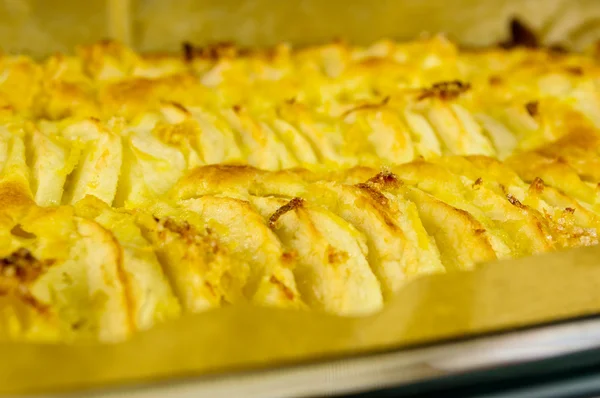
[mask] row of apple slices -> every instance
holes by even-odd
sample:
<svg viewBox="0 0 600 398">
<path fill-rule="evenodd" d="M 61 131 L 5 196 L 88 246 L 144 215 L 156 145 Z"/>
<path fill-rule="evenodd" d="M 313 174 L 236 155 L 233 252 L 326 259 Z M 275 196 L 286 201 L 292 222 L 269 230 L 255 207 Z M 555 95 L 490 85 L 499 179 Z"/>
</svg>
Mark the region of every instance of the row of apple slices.
<svg viewBox="0 0 600 398">
<path fill-rule="evenodd" d="M 491 141 L 469 111 L 462 105 L 438 101 L 414 107 L 393 104 L 379 104 L 347 110 L 344 116 L 336 118 L 320 115 L 299 104 L 285 104 L 278 112 L 260 113 L 244 108 L 223 110 L 194 107 L 186 108 L 177 104 L 163 104 L 158 112 L 145 114 L 130 123 L 117 118 L 104 122 L 94 119 L 66 119 L 60 122 L 42 121 L 35 123 L 11 114 L 3 116 L 0 132 L 0 172 L 10 157 L 18 159 L 22 167 L 29 170 L 32 191 L 38 205 L 47 205 L 76 202 L 88 194 L 96 196 L 109 204 L 135 206 L 158 197 L 165 192 L 188 170 L 201 165 L 223 163 L 249 164 L 258 168 L 274 170 L 297 167 L 340 167 L 392 165 L 420 158 L 431 159 L 443 153 L 497 155 L 490 141 L 500 142 L 512 133 L 499 133 Z"/>
<path fill-rule="evenodd" d="M 184 242 L 180 248 L 172 243 L 178 239 L 188 240 L 207 227 L 240 261 L 248 261 L 250 275 L 260 270 L 256 278 L 248 277 L 250 288 L 241 294 L 264 303 L 296 307 L 306 304 L 312 308 L 345 315 L 358 315 L 378 310 L 409 278 L 430 273 L 472 269 L 477 263 L 497 259 L 525 256 L 548 251 L 597 243 L 598 213 L 591 205 L 571 198 L 538 180 L 529 186 L 500 163 L 488 158 L 451 158 L 434 162 L 415 162 L 378 173 L 374 169 L 360 168 L 342 172 L 315 173 L 304 170 L 275 172 L 267 172 L 244 166 L 203 166 L 180 181 L 172 191 L 170 203 L 157 204 L 150 209 L 155 218 L 146 217 L 142 230 L 156 248 L 179 297 L 187 297 L 189 301 L 182 300 L 184 309 L 195 310 L 204 309 L 207 293 L 218 303 L 228 302 L 229 294 L 218 279 L 207 280 L 188 258 Z M 186 281 L 191 279 L 207 282 L 211 287 L 198 298 Z"/>
<path fill-rule="evenodd" d="M 242 166 L 206 166 L 197 169 L 175 185 L 168 200 L 159 202 L 147 209 L 116 210 L 89 195 L 73 207 L 39 208 L 25 198 L 10 204 L 14 194 L 4 194 L 3 219 L 3 286 L 21 299 L 4 306 L 4 316 L 13 314 L 11 323 L 4 318 L 1 324 L 33 339 L 99 338 L 110 342 L 178 315 L 182 310 L 194 312 L 250 300 L 254 303 L 296 308 L 311 308 L 342 315 L 362 315 L 378 310 L 409 278 L 428 273 L 471 269 L 479 262 L 597 243 L 598 205 L 568 196 L 538 179 L 528 185 L 503 164 L 486 157 L 450 157 L 431 162 L 414 162 L 381 172 L 363 167 L 340 172 L 317 173 L 304 170 L 269 172 Z M 24 248 L 40 261 L 53 263 L 34 278 L 19 281 L 7 258 Z M 2 184 L 9 187 L 20 179 L 17 168 Z M 26 323 L 16 328 L 14 318 Z M 26 308 L 35 301 L 39 307 Z M 40 315 L 39 308 L 49 310 Z"/>
</svg>

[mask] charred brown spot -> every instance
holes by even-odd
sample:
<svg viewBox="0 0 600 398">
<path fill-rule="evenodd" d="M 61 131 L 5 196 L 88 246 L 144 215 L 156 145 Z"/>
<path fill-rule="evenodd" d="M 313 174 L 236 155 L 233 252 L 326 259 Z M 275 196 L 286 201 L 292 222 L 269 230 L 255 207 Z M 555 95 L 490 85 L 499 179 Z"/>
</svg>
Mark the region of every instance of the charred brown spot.
<svg viewBox="0 0 600 398">
<path fill-rule="evenodd" d="M 393 230 L 398 231 L 399 229 L 399 228 L 394 220 L 388 216 L 384 214 L 383 219 L 384 223 L 390 228 Z"/>
<path fill-rule="evenodd" d="M 237 113 L 241 112 L 242 108 L 242 106 L 238 104 L 234 105 L 233 104 L 232 110 L 233 108 L 233 111 Z"/>
<path fill-rule="evenodd" d="M 74 330 L 78 330 L 82 328 L 86 323 L 87 322 L 83 319 L 81 319 L 71 324 L 71 328 Z"/>
<path fill-rule="evenodd" d="M 293 291 L 276 277 L 271 275 L 270 282 L 276 285 L 283 293 L 288 300 L 294 300 L 295 296 Z"/>
<path fill-rule="evenodd" d="M 501 85 L 503 83 L 503 79 L 499 76 L 495 75 L 489 77 L 488 82 L 490 85 L 495 86 Z"/>
<path fill-rule="evenodd" d="M 453 81 L 434 83 L 430 88 L 425 88 L 422 92 L 416 99 L 421 100 L 428 98 L 434 97 L 438 98 L 442 100 L 450 100 L 456 98 L 470 89 L 471 85 L 458 80 Z"/>
<path fill-rule="evenodd" d="M 349 259 L 349 256 L 347 252 L 342 250 L 339 250 L 334 247 L 330 245 L 328 245 L 327 250 L 327 260 L 328 264 L 333 265 L 341 264 Z"/>
<path fill-rule="evenodd" d="M 23 228 L 20 224 L 16 224 L 10 231 L 12 235 L 22 238 L 27 239 L 32 239 L 36 238 L 36 235 L 25 230 Z"/>
<path fill-rule="evenodd" d="M 182 48 L 185 61 L 189 62 L 193 60 L 194 56 L 194 48 L 192 44 L 188 42 L 183 42 L 182 44 Z"/>
<path fill-rule="evenodd" d="M 158 220 L 159 226 L 159 233 L 166 230 L 176 234 L 183 240 L 185 244 L 189 246 L 196 245 L 202 247 L 206 254 L 210 254 L 211 255 L 216 254 L 222 249 L 216 238 L 212 236 L 211 232 L 208 228 L 202 233 L 186 221 L 178 222 L 170 218 L 167 218 L 163 220 Z"/>
<path fill-rule="evenodd" d="M 571 67 L 566 67 L 565 70 L 568 73 L 575 76 L 582 76 L 584 73 L 583 68 L 582 68 L 578 66 L 569 66 Z"/>
<path fill-rule="evenodd" d="M 186 108 L 186 107 L 179 103 L 174 101 L 167 101 L 167 103 L 173 106 L 179 110 L 187 115 L 190 115 L 190 113 Z"/>
<path fill-rule="evenodd" d="M 536 48 L 539 47 L 539 41 L 536 35 L 533 30 L 517 18 L 513 18 L 510 23 L 510 37 L 507 41 L 500 43 L 500 46 L 508 49 L 518 47 Z"/>
<path fill-rule="evenodd" d="M 185 61 L 191 61 L 195 58 L 201 58 L 216 61 L 222 58 L 232 58 L 238 56 L 238 50 L 234 44 L 230 42 L 222 42 L 216 43 L 202 47 L 196 47 L 188 42 L 181 43 Z"/>
<path fill-rule="evenodd" d="M 461 218 L 466 219 L 473 220 L 473 216 L 467 211 L 463 209 L 458 208 L 454 208 L 454 210 L 453 211 L 459 214 L 460 214 Z M 446 206 L 450 207 L 450 206 L 444 203 L 445 205 Z"/>
<path fill-rule="evenodd" d="M 286 251 L 282 253 L 281 258 L 283 264 L 287 266 L 293 266 L 298 256 L 296 251 L 290 250 L 292 251 Z"/>
<path fill-rule="evenodd" d="M 296 97 L 292 97 L 290 98 L 285 100 L 285 103 L 289 105 L 291 105 L 295 104 L 297 100 Z"/>
<path fill-rule="evenodd" d="M 161 223 L 163 227 L 171 231 L 183 236 L 191 234 L 193 232 L 195 232 L 190 224 L 184 221 L 184 222 L 179 223 L 170 218 L 166 218 Z"/>
<path fill-rule="evenodd" d="M 386 96 L 381 102 L 376 103 L 372 103 L 362 104 L 358 106 L 352 108 L 346 111 L 342 114 L 342 117 L 345 117 L 352 113 L 363 110 L 377 109 L 383 107 L 388 104 L 390 100 L 390 96 Z"/>
<path fill-rule="evenodd" d="M 16 283 L 6 283 L 6 279 L 5 281 L 0 274 L 0 295 L 11 295 L 16 297 L 24 303 L 30 307 L 34 309 L 39 313 L 43 315 L 48 315 L 50 309 L 48 305 L 39 301 L 36 297 L 33 296 L 26 286 Z"/>
<path fill-rule="evenodd" d="M 206 281 L 205 282 L 204 284 L 209 293 L 214 297 L 216 297 L 218 296 L 215 288 L 214 287 L 210 282 Z"/>
<path fill-rule="evenodd" d="M 384 206 L 388 206 L 389 201 L 384 195 L 371 184 L 365 183 L 362 183 L 355 185 L 360 189 L 376 202 L 380 205 Z"/>
<path fill-rule="evenodd" d="M 537 177 L 536 176 L 530 185 L 530 190 L 531 190 L 538 193 L 542 193 L 545 187 L 545 183 L 544 182 L 541 178 Z"/>
<path fill-rule="evenodd" d="M 474 230 L 474 232 L 476 235 L 480 235 L 485 233 L 486 231 L 486 230 L 482 228 L 478 228 Z"/>
<path fill-rule="evenodd" d="M 532 101 L 525 104 L 525 107 L 527 111 L 530 116 L 535 117 L 539 112 L 539 105 L 538 101 Z"/>
<path fill-rule="evenodd" d="M 110 38 L 106 38 L 106 37 L 99 40 L 98 43 L 101 47 L 109 47 L 115 44 L 116 44 L 115 40 Z"/>
<path fill-rule="evenodd" d="M 510 194 L 506 195 L 507 198 L 511 204 L 521 209 L 525 209 L 526 207 L 526 206 L 522 204 L 519 200 L 512 195 Z"/>
<path fill-rule="evenodd" d="M 375 184 L 383 188 L 394 188 L 400 186 L 402 183 L 395 174 L 389 171 L 382 171 L 367 181 L 367 184 Z"/>
<path fill-rule="evenodd" d="M 575 210 L 574 208 L 567 207 L 566 209 L 565 207 L 565 212 L 569 214 L 574 214 Z"/>
<path fill-rule="evenodd" d="M 302 206 L 304 202 L 304 199 L 297 197 L 292 199 L 287 203 L 278 209 L 271 215 L 269 219 L 269 224 L 268 222 L 270 228 L 274 228 L 276 223 L 281 216 L 288 212 L 298 208 Z"/>
<path fill-rule="evenodd" d="M 553 44 L 548 47 L 548 48 L 552 53 L 559 54 L 565 54 L 569 52 L 569 51 L 564 45 L 558 44 Z"/>
<path fill-rule="evenodd" d="M 233 175 L 249 175 L 249 173 L 257 173 L 261 171 L 261 170 L 249 165 L 245 164 L 215 164 L 211 165 L 201 166 L 195 169 L 194 172 L 200 175 L 211 173 L 227 173 Z"/>
<path fill-rule="evenodd" d="M 483 179 L 480 177 L 478 177 L 474 182 L 472 185 L 472 188 L 476 188 L 482 185 L 483 183 Z"/>
<path fill-rule="evenodd" d="M 506 186 L 502 184 L 499 184 L 500 189 L 501 189 L 504 194 L 504 195 L 508 195 L 508 192 Z"/>
<path fill-rule="evenodd" d="M 277 45 L 279 46 L 270 47 L 264 50 L 261 55 L 270 62 L 274 62 L 280 57 L 285 56 L 289 54 L 289 48 L 285 45 Z M 238 50 L 238 55 L 247 55 L 252 56 L 253 50 L 248 48 L 242 48 Z"/>
<path fill-rule="evenodd" d="M 15 278 L 20 282 L 26 284 L 33 282 L 40 276 L 45 273 L 50 266 L 56 261 L 52 259 L 40 260 L 33 256 L 31 252 L 24 248 L 20 248 L 8 256 L 0 259 L 0 276 Z"/>
<path fill-rule="evenodd" d="M 267 57 L 273 52 L 271 49 L 267 49 L 267 50 L 261 53 L 261 51 L 259 50 L 248 48 L 239 48 L 235 51 L 237 51 L 237 55 L 243 57 L 249 57 L 253 55 L 258 55 L 256 56 L 262 55 Z"/>
</svg>

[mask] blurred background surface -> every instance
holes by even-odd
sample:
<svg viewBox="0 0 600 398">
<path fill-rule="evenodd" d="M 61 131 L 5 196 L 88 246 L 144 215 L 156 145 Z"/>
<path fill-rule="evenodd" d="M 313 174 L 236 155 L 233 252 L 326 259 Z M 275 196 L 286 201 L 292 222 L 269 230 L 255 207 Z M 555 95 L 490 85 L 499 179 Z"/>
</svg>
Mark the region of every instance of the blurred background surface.
<svg viewBox="0 0 600 398">
<path fill-rule="evenodd" d="M 583 49 L 600 39 L 600 3 L 596 0 L 300 0 L 277 1 L 273 0 L 84 0 L 0 0 L 0 48 L 8 52 L 24 52 L 37 56 L 42 56 L 58 51 L 69 51 L 76 44 L 87 43 L 106 38 L 116 38 L 142 51 L 178 51 L 182 41 L 187 40 L 199 45 L 217 41 L 233 41 L 245 46 L 267 46 L 283 41 L 299 44 L 317 43 L 337 38 L 344 38 L 353 43 L 366 44 L 381 38 L 410 39 L 424 32 L 443 32 L 464 45 L 479 46 L 493 44 L 508 37 L 509 19 L 518 17 L 539 33 L 544 43 L 560 43 L 576 49 Z"/>
</svg>

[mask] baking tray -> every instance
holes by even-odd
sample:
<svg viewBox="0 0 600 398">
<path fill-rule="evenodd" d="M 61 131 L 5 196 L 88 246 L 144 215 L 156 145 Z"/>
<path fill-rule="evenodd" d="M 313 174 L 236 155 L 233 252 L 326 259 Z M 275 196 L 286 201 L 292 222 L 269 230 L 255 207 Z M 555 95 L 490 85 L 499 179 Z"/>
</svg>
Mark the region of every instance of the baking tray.
<svg viewBox="0 0 600 398">
<path fill-rule="evenodd" d="M 200 378 L 186 378 L 169 382 L 140 384 L 119 388 L 107 388 L 88 391 L 85 396 L 98 398 L 126 396 L 134 398 L 210 396 L 215 398 L 236 396 L 253 397 L 281 397 L 346 396 L 350 397 L 401 396 L 432 396 L 443 392 L 445 396 L 488 396 L 493 392 L 525 389 L 530 395 L 532 386 L 552 384 L 557 397 L 565 392 L 565 379 L 571 382 L 574 376 L 586 376 L 585 384 L 578 378 L 577 388 L 568 383 L 568 391 L 581 393 L 585 391 L 600 393 L 600 317 L 589 317 L 469 338 L 457 339 L 393 351 L 349 356 L 343 358 L 291 365 L 251 372 L 235 372 L 225 375 Z M 50 397 L 73 397 L 81 394 L 77 392 L 44 395 Z"/>
<path fill-rule="evenodd" d="M 349 356 L 399 351 L 400 358 L 411 358 L 410 350 L 403 354 L 402 349 L 460 338 L 467 338 L 488 333 L 516 331 L 524 328 L 596 315 L 600 314 L 600 246 L 595 246 L 528 258 L 484 264 L 475 271 L 424 277 L 408 283 L 380 314 L 361 318 L 343 318 L 315 313 L 254 307 L 231 307 L 183 317 L 138 334 L 127 342 L 109 345 L 0 344 L 0 394 L 80 391 L 122 385 L 138 385 L 195 377 L 212 377 L 228 373 L 253 370 L 278 369 L 288 365 L 307 364 Z M 523 346 L 518 334 L 508 334 L 500 354 L 513 351 L 523 358 L 532 340 Z M 452 352 L 452 344 L 437 349 L 446 350 L 457 360 L 467 358 L 464 353 Z M 581 349 L 577 344 L 583 341 L 575 339 L 575 343 L 565 340 L 566 351 Z M 469 366 L 489 366 L 495 363 L 488 358 Z M 314 383 L 301 383 L 306 387 Z"/>
</svg>

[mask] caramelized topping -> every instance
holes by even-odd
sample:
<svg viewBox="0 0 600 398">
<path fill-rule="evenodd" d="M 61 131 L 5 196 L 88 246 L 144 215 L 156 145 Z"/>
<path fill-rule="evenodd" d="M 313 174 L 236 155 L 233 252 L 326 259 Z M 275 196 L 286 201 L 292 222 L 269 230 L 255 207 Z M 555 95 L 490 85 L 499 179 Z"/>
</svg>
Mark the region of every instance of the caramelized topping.
<svg viewBox="0 0 600 398">
<path fill-rule="evenodd" d="M 380 185 L 383 188 L 395 188 L 401 185 L 402 183 L 395 174 L 389 171 L 382 171 L 375 176 L 368 180 L 367 183 Z"/>
<path fill-rule="evenodd" d="M 194 48 L 192 44 L 188 42 L 183 42 L 182 44 L 182 48 L 184 55 L 184 59 L 189 62 L 193 60 L 194 56 Z"/>
<path fill-rule="evenodd" d="M 544 181 L 541 178 L 537 177 L 532 181 L 532 182 L 529 189 L 533 191 L 538 193 L 542 193 L 545 187 Z"/>
<path fill-rule="evenodd" d="M 34 234 L 24 230 L 20 224 L 16 224 L 10 231 L 12 235 L 22 238 L 27 239 L 32 239 L 36 238 L 36 235 Z"/>
<path fill-rule="evenodd" d="M 456 98 L 470 89 L 471 87 L 470 83 L 465 83 L 458 80 L 452 81 L 435 83 L 429 88 L 424 89 L 417 99 L 421 100 L 434 97 L 443 100 L 451 100 Z"/>
<path fill-rule="evenodd" d="M 495 75 L 493 75 L 488 78 L 488 83 L 492 86 L 498 86 L 502 84 L 503 83 L 503 79 L 499 76 Z"/>
<path fill-rule="evenodd" d="M 56 261 L 52 259 L 40 260 L 33 256 L 31 252 L 24 248 L 20 248 L 8 256 L 0 259 L 0 275 L 6 277 L 18 279 L 21 283 L 28 284 L 35 281 L 40 276 L 45 273 L 48 268 Z"/>
<path fill-rule="evenodd" d="M 356 185 L 359 188 L 364 192 L 366 193 L 374 200 L 379 204 L 383 206 L 387 206 L 389 202 L 389 200 L 379 191 L 371 184 L 365 183 L 361 183 Z"/>
<path fill-rule="evenodd" d="M 571 74 L 575 76 L 582 76 L 584 73 L 583 68 L 579 66 L 568 66 L 570 67 L 566 67 L 565 70 L 566 71 Z"/>
<path fill-rule="evenodd" d="M 512 195 L 508 193 L 507 198 L 511 204 L 519 208 L 524 209 L 526 208 L 526 206 L 522 204 L 519 200 Z"/>
<path fill-rule="evenodd" d="M 210 253 L 215 254 L 221 250 L 218 242 L 212 235 L 212 231 L 208 228 L 202 233 L 187 222 L 177 222 L 170 218 L 166 218 L 163 220 L 159 220 L 155 217 L 159 224 L 159 232 L 167 230 L 177 234 L 183 239 L 186 244 L 191 245 L 197 245 L 201 244 L 210 247 Z"/>
<path fill-rule="evenodd" d="M 336 248 L 330 245 L 328 245 L 327 252 L 327 262 L 332 265 L 340 264 L 348 260 L 349 256 L 349 254 L 345 251 L 336 249 Z"/>
<path fill-rule="evenodd" d="M 279 218 L 286 213 L 300 207 L 304 204 L 304 199 L 297 197 L 292 199 L 287 203 L 278 209 L 277 209 L 275 213 L 271 215 L 269 219 L 269 224 L 268 222 L 270 228 L 275 228 L 275 225 Z"/>
<path fill-rule="evenodd" d="M 237 56 L 239 52 L 235 45 L 229 42 L 222 42 L 202 47 L 196 47 L 187 41 L 182 44 L 185 61 L 190 61 L 196 58 L 206 59 L 214 61 L 224 58 L 232 58 Z"/>
<path fill-rule="evenodd" d="M 276 285 L 283 293 L 287 299 L 291 301 L 294 300 L 295 296 L 293 291 L 276 277 L 274 275 L 270 277 L 270 282 Z"/>
<path fill-rule="evenodd" d="M 529 27 L 517 18 L 513 18 L 510 23 L 510 39 L 500 44 L 501 47 L 508 49 L 518 47 L 535 48 L 539 47 L 539 41 L 534 31 Z"/>
<path fill-rule="evenodd" d="M 526 103 L 525 107 L 530 116 L 535 117 L 539 112 L 539 103 L 536 101 L 533 101 Z"/>
<path fill-rule="evenodd" d="M 353 108 L 347 111 L 342 114 L 342 117 L 345 117 L 352 113 L 362 110 L 377 109 L 382 107 L 388 104 L 390 100 L 390 96 L 386 96 L 380 103 L 369 103 L 360 105 Z"/>
</svg>

